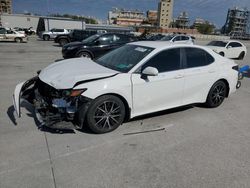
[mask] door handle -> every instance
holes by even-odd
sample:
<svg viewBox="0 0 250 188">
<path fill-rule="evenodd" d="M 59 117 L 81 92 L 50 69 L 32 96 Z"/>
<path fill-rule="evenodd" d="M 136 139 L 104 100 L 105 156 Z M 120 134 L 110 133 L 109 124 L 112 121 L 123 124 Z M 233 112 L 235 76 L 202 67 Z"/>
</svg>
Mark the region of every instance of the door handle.
<svg viewBox="0 0 250 188">
<path fill-rule="evenodd" d="M 178 75 L 173 78 L 177 79 L 180 79 L 184 77 L 183 75 Z"/>
</svg>

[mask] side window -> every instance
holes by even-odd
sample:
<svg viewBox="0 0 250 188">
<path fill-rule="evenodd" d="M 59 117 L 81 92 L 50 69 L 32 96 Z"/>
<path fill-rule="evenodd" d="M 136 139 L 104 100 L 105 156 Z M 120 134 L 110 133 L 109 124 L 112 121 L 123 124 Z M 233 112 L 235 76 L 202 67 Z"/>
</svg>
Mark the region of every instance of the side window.
<svg viewBox="0 0 250 188">
<path fill-rule="evenodd" d="M 115 35 L 115 37 L 114 37 L 116 42 L 119 43 L 127 43 L 131 41 L 129 37 L 130 36 L 122 35 Z"/>
<path fill-rule="evenodd" d="M 7 30 L 7 34 L 14 34 L 14 32 L 10 30 Z"/>
<path fill-rule="evenodd" d="M 0 28 L 0 34 L 5 34 L 6 32 L 7 31 L 3 28 Z"/>
<path fill-rule="evenodd" d="M 177 41 L 181 41 L 181 36 L 176 36 L 173 40 L 174 42 Z"/>
<path fill-rule="evenodd" d="M 99 41 L 99 45 L 107 45 L 112 43 L 114 39 L 114 36 L 112 35 L 107 35 L 100 37 L 98 41 Z"/>
<path fill-rule="evenodd" d="M 63 32 L 65 30 L 61 29 L 54 29 L 54 32 Z"/>
<path fill-rule="evenodd" d="M 214 58 L 207 52 L 201 49 L 197 48 L 185 48 L 186 56 L 186 68 L 191 68 L 205 66 L 210 64 L 214 62 Z"/>
<path fill-rule="evenodd" d="M 235 42 L 231 42 L 228 46 L 231 46 L 232 48 L 241 47 L 243 46 L 239 43 Z"/>
<path fill-rule="evenodd" d="M 189 37 L 185 36 L 180 37 L 183 39 L 181 40 L 185 40 L 183 41 L 188 40 L 189 40 Z"/>
<path fill-rule="evenodd" d="M 153 57 L 147 62 L 142 66 L 142 70 L 147 67 L 149 66 L 154 67 L 158 69 L 159 73 L 164 72 L 179 70 L 181 68 L 180 55 L 180 48 L 176 48 L 174 49 L 166 50 L 159 53 Z"/>
</svg>

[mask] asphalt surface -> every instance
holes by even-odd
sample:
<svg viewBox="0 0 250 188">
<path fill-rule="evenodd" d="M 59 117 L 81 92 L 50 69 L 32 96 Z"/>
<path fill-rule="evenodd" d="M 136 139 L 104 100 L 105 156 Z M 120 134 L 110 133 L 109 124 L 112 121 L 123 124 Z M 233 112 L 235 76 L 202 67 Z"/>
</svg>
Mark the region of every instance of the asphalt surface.
<svg viewBox="0 0 250 188">
<path fill-rule="evenodd" d="M 138 118 L 128 123 L 124 124 L 115 131 L 111 133 L 100 135 L 96 135 L 86 131 L 63 132 L 63 134 L 49 130 L 39 130 L 35 122 L 31 111 L 22 108 L 23 117 L 15 120 L 13 115 L 12 96 L 16 84 L 34 76 L 38 70 L 61 58 L 60 47 L 56 46 L 52 41 L 46 42 L 31 38 L 27 44 L 5 43 L 0 43 L 0 188 L 78 188 L 193 188 L 219 188 L 250 188 L 250 78 L 245 78 L 240 89 L 224 102 L 219 108 L 211 109 L 195 106 L 180 108 Z M 236 61 L 241 65 L 250 64 L 250 54 L 242 61 Z M 250 42 L 242 41 L 247 45 L 250 53 Z M 208 41 L 198 41 L 199 44 L 204 44 Z"/>
</svg>

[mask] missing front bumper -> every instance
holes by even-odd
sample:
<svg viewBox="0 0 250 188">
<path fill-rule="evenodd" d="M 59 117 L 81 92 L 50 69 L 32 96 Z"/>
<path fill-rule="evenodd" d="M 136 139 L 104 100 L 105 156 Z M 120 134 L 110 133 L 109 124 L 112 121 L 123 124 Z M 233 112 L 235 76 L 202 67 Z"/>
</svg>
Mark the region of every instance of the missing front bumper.
<svg viewBox="0 0 250 188">
<path fill-rule="evenodd" d="M 36 118 L 40 125 L 38 126 L 44 126 L 49 127 L 55 129 L 77 129 L 82 128 L 82 126 L 87 109 L 91 99 L 82 96 L 74 97 L 66 97 L 60 96 L 63 92 L 49 86 L 45 83 L 41 82 L 37 76 L 25 82 L 23 82 L 17 85 L 13 97 L 13 102 L 16 113 L 18 117 L 21 117 L 21 110 L 20 106 L 22 101 L 25 100 L 32 104 L 34 108 Z M 78 117 L 80 113 L 82 117 Z"/>
</svg>

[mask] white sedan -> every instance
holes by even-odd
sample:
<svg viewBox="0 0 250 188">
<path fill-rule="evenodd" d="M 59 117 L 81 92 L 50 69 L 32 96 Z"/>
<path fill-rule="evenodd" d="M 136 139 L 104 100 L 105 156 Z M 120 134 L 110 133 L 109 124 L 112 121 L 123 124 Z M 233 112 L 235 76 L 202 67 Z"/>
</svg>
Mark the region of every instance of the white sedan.
<svg viewBox="0 0 250 188">
<path fill-rule="evenodd" d="M 228 58 L 237 59 L 243 60 L 247 53 L 247 49 L 245 45 L 242 43 L 238 41 L 231 40 L 229 41 L 212 41 L 206 45 L 217 53 Z"/>
<path fill-rule="evenodd" d="M 238 65 L 233 61 L 219 55 L 208 48 L 194 45 L 176 44 L 165 42 L 153 42 L 146 41 L 131 43 L 112 51 L 98 59 L 94 61 L 86 58 L 78 58 L 65 60 L 51 64 L 40 72 L 35 77 L 17 85 L 13 96 L 15 108 L 18 116 L 20 116 L 20 98 L 25 99 L 34 105 L 38 119 L 43 125 L 58 129 L 65 128 L 64 122 L 74 122 L 70 127 L 77 128 L 81 128 L 85 123 L 94 133 L 104 133 L 112 131 L 124 122 L 131 118 L 141 115 L 190 104 L 199 103 L 203 103 L 210 107 L 217 107 L 232 93 L 236 91 L 236 86 L 238 82 Z"/>
<path fill-rule="evenodd" d="M 172 42 L 178 44 L 194 44 L 194 40 L 195 38 L 191 36 L 180 34 L 171 34 L 173 35 L 169 34 L 171 35 L 167 35 L 162 38 L 161 37 L 161 41 L 167 41 Z"/>
</svg>

